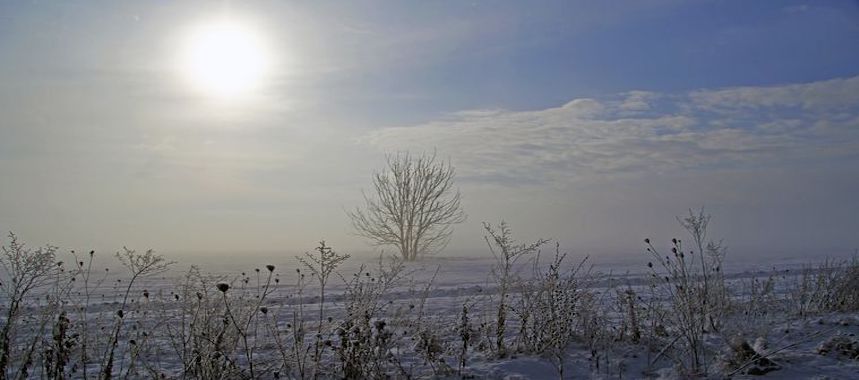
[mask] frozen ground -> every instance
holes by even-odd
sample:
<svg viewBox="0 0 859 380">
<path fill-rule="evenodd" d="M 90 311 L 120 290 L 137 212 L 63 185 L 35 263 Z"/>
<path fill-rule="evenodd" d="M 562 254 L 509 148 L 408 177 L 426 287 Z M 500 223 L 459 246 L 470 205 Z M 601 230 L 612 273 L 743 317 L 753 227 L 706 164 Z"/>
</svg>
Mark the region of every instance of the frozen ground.
<svg viewBox="0 0 859 380">
<path fill-rule="evenodd" d="M 491 257 L 473 258 L 439 257 L 405 265 L 405 278 L 381 295 L 383 311 L 373 318 L 386 321 L 396 336 L 389 348 L 398 355 L 401 372 L 392 372 L 393 377 L 421 377 L 519 379 L 558 378 L 557 360 L 563 360 L 564 378 L 679 378 L 678 366 L 666 349 L 668 339 L 634 343 L 625 338 L 619 326 L 624 323 L 624 309 L 618 306 L 618 290 L 631 289 L 640 295 L 648 291 L 647 257 L 625 263 L 598 263 L 586 266 L 586 284 L 606 310 L 605 329 L 609 335 L 599 347 L 575 340 L 557 357 L 512 351 L 502 358 L 474 343 L 466 352 L 464 369 L 458 370 L 459 329 L 463 305 L 469 305 L 473 328 L 494 323 L 498 287 L 490 272 L 495 260 Z M 725 365 L 732 339 L 742 338 L 774 364 L 763 377 L 785 379 L 838 379 L 859 378 L 859 339 L 859 313 L 835 313 L 800 315 L 785 309 L 778 295 L 790 292 L 790 283 L 803 266 L 796 262 L 782 262 L 774 265 L 762 263 L 731 268 L 726 276 L 734 301 L 746 310 L 726 319 L 724 329 L 706 335 L 706 346 L 710 355 L 705 362 L 709 376 L 745 378 L 755 363 L 735 373 Z M 179 263 L 168 273 L 139 280 L 133 288 L 117 350 L 120 375 L 133 355 L 138 355 L 137 365 L 149 371 L 128 372 L 129 378 L 155 376 L 182 377 L 183 358 L 171 353 L 171 336 L 181 324 L 178 315 L 187 311 L 190 293 L 181 287 L 188 264 Z M 271 291 L 260 305 L 267 308 L 272 325 L 255 324 L 256 336 L 264 336 L 254 343 L 253 361 L 278 363 L 282 358 L 271 338 L 271 325 L 288 336 L 298 308 L 303 308 L 303 318 L 311 328 L 316 321 L 319 305 L 318 288 L 310 282 L 298 293 L 299 263 L 291 259 L 276 264 Z M 350 301 L 348 280 L 363 276 L 365 281 L 376 281 L 375 259 L 351 259 L 342 264 L 328 284 L 325 306 L 326 332 L 337 345 L 336 322 L 345 318 Z M 86 316 L 99 335 L 108 332 L 124 294 L 127 275 L 116 268 L 94 274 Z M 201 272 L 211 286 L 220 281 L 232 284 L 231 296 L 253 300 L 266 280 L 265 261 L 258 264 L 237 265 L 230 271 L 214 262 L 210 273 L 203 262 Z M 432 363 L 413 351 L 422 342 L 415 328 L 431 331 L 438 346 L 438 362 Z M 508 322 L 509 345 L 515 345 L 519 320 L 511 315 Z M 296 374 L 280 373 L 274 364 L 265 372 L 258 370 L 259 378 L 292 377 Z M 517 275 L 527 279 L 534 270 L 533 261 L 522 261 L 517 267 Z M 775 284 L 769 296 L 756 298 L 753 292 L 769 279 Z M 136 352 L 135 337 L 140 341 L 142 331 L 150 345 L 145 352 Z M 326 366 L 335 366 L 335 353 L 325 355 Z M 98 370 L 99 363 L 89 363 L 89 378 Z M 566 262 L 569 267 L 582 259 L 570 256 Z M 79 302 L 83 294 L 78 287 L 73 295 Z M 209 289 L 216 305 L 219 293 Z M 69 377 L 82 377 L 79 367 Z M 235 361 L 240 364 L 247 360 L 236 354 Z"/>
</svg>

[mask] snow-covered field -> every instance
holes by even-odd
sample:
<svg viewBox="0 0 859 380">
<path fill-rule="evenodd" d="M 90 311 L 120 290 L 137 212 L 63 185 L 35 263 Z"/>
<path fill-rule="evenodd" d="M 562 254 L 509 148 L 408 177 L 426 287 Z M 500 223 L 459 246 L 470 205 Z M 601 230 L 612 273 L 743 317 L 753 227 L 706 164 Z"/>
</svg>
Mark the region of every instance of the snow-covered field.
<svg viewBox="0 0 859 380">
<path fill-rule="evenodd" d="M 19 373 L 24 362 L 27 376 L 47 378 L 96 378 L 110 370 L 115 378 L 298 378 L 302 377 L 483 378 L 645 378 L 720 377 L 821 378 L 859 378 L 859 313 L 855 308 L 856 294 L 836 301 L 842 305 L 823 302 L 823 286 L 858 286 L 855 261 L 820 267 L 781 262 L 767 270 L 733 270 L 721 276 L 725 289 L 723 302 L 717 306 L 677 306 L 682 286 L 699 286 L 703 277 L 663 280 L 664 270 L 647 267 L 647 256 L 624 265 L 595 263 L 569 256 L 552 273 L 551 258 L 544 253 L 540 260 L 528 254 L 511 266 L 507 281 L 500 278 L 501 267 L 494 257 L 438 257 L 412 263 L 352 257 L 331 268 L 323 297 L 317 275 L 295 259 L 272 266 L 239 263 L 236 271 L 193 269 L 186 264 L 174 264 L 169 271 L 137 276 L 121 269 L 89 269 L 88 258 L 75 270 L 66 269 L 22 306 L 23 313 L 12 326 L 8 374 Z M 701 328 L 684 335 L 684 311 L 701 314 Z M 7 296 L 2 311 L 7 324 L 10 301 Z M 689 353 L 699 349 L 697 360 Z"/>
</svg>

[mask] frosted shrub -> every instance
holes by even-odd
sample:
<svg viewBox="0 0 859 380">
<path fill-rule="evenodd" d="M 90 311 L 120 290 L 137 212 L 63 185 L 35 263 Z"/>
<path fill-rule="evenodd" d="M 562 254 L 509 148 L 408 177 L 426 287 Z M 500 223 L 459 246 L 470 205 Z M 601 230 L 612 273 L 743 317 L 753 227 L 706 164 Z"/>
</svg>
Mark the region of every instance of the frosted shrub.
<svg viewBox="0 0 859 380">
<path fill-rule="evenodd" d="M 26 377 L 33 363 L 36 348 L 40 339 L 46 332 L 53 313 L 58 311 L 61 305 L 59 297 L 62 292 L 59 287 L 67 284 L 62 268 L 62 264 L 56 262 L 56 247 L 49 246 L 33 249 L 20 242 L 15 234 L 9 233 L 9 242 L 0 249 L 0 266 L 3 272 L 0 276 L 0 288 L 7 303 L 3 309 L 4 318 L 0 323 L 0 378 L 4 378 L 11 370 L 22 376 Z M 41 292 L 46 290 L 53 295 L 42 308 L 43 314 L 33 313 L 24 310 L 37 303 Z"/>
<path fill-rule="evenodd" d="M 671 239 L 670 254 L 663 254 L 652 243 L 650 239 L 645 239 L 646 249 L 653 261 L 648 263 L 654 283 L 652 288 L 656 296 L 666 300 L 672 312 L 664 314 L 667 332 L 675 337 L 668 346 L 680 345 L 678 352 L 686 356 L 685 360 L 677 360 L 677 364 L 693 375 L 706 373 L 709 353 L 704 343 L 706 334 L 718 331 L 728 310 L 729 300 L 721 269 L 722 262 L 725 252 L 720 243 L 706 241 L 710 217 L 701 210 L 697 214 L 690 210 L 688 217 L 678 220 L 691 237 L 692 249 L 685 248 L 683 240 Z"/>
<path fill-rule="evenodd" d="M 589 287 L 588 279 L 582 270 L 587 258 L 568 270 L 561 269 L 567 254 L 561 252 L 557 243 L 553 260 L 545 272 L 539 266 L 539 260 L 535 260 L 532 279 L 520 281 L 517 287 L 520 292 L 520 296 L 515 303 L 514 312 L 519 318 L 518 350 L 522 352 L 544 355 L 551 359 L 555 364 L 560 376 L 563 377 L 563 369 L 564 355 L 570 343 L 576 338 L 582 336 L 592 336 L 592 332 L 585 330 L 593 326 L 580 319 L 594 314 L 592 310 L 584 310 L 593 305 L 586 301 L 593 296 Z"/>
<path fill-rule="evenodd" d="M 221 289 L 225 292 L 230 290 L 225 278 L 211 275 L 203 275 L 197 267 L 191 267 L 178 287 L 174 297 L 175 305 L 165 305 L 166 310 L 162 312 L 172 352 L 180 358 L 183 366 L 183 372 L 192 377 L 217 379 L 232 376 L 237 376 L 241 373 L 229 359 L 235 356 L 232 348 L 236 346 L 238 337 L 232 329 L 229 317 L 225 316 L 226 312 Z"/>
<path fill-rule="evenodd" d="M 123 251 L 116 254 L 117 258 L 120 262 L 128 271 L 130 278 L 127 282 L 122 298 L 121 304 L 116 312 L 116 316 L 114 324 L 109 335 L 108 348 L 102 359 L 102 365 L 100 373 L 100 377 L 104 379 L 108 379 L 112 377 L 114 368 L 115 352 L 119 342 L 120 335 L 123 331 L 126 324 L 124 318 L 127 313 L 126 308 L 130 300 L 131 292 L 136 281 L 141 278 L 150 277 L 165 272 L 173 262 L 166 261 L 162 256 L 156 254 L 151 249 L 141 254 L 133 250 L 123 247 Z"/>
<path fill-rule="evenodd" d="M 518 260 L 526 256 L 536 253 L 542 245 L 546 244 L 549 240 L 541 239 L 529 244 L 519 244 L 512 238 L 512 231 L 506 223 L 502 221 L 497 228 L 484 222 L 484 229 L 487 235 L 484 237 L 491 252 L 496 259 L 496 263 L 492 270 L 492 275 L 498 287 L 498 298 L 496 312 L 494 342 L 493 348 L 497 357 L 504 358 L 507 354 L 507 348 L 505 342 L 505 338 L 508 314 L 510 310 L 510 303 L 509 296 L 515 284 L 518 280 L 518 273 L 515 266 Z"/>
<path fill-rule="evenodd" d="M 820 265 L 812 276 L 814 291 L 811 300 L 811 309 L 821 312 L 839 311 L 843 312 L 859 310 L 859 258 L 855 257 L 848 261 L 827 261 Z"/>
<path fill-rule="evenodd" d="M 325 324 L 325 307 L 326 287 L 331 276 L 340 264 L 341 264 L 350 257 L 348 254 L 339 254 L 330 247 L 326 245 L 325 241 L 321 241 L 319 246 L 315 248 L 315 254 L 307 253 L 303 256 L 296 257 L 310 273 L 312 278 L 315 279 L 319 288 L 319 301 L 318 322 L 316 332 L 316 337 L 313 348 L 314 372 L 319 374 L 321 360 L 326 347 L 323 340 L 323 331 L 330 329 Z"/>
<path fill-rule="evenodd" d="M 371 273 L 363 264 L 346 284 L 345 295 L 345 318 L 335 329 L 336 335 L 332 342 L 338 364 L 338 373 L 345 378 L 386 378 L 393 374 L 405 375 L 405 370 L 393 352 L 395 346 L 399 350 L 402 346 L 398 341 L 399 337 L 391 327 L 386 318 L 390 304 L 384 300 L 385 295 L 404 280 L 404 267 L 402 259 L 396 258 L 386 261 L 380 256 L 377 268 Z"/>
</svg>

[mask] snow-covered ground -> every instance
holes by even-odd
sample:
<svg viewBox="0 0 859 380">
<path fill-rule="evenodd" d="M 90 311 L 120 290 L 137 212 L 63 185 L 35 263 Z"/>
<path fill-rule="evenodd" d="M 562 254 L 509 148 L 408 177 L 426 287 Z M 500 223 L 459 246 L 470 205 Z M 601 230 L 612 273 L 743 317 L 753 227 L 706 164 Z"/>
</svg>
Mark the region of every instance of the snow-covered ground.
<svg viewBox="0 0 859 380">
<path fill-rule="evenodd" d="M 599 303 L 599 336 L 573 338 L 562 352 L 533 352 L 521 348 L 521 316 L 545 310 L 518 310 L 521 284 L 512 286 L 505 332 L 507 351 L 501 355 L 494 347 L 500 285 L 491 272 L 495 261 L 494 257 L 438 257 L 403 265 L 400 278 L 378 294 L 367 296 L 382 282 L 376 260 L 351 258 L 339 266 L 327 283 L 322 328 L 319 324 L 319 288 L 298 261 L 279 262 L 269 277 L 265 262 L 207 273 L 204 262 L 198 277 L 189 279 L 185 264 L 176 265 L 167 273 L 136 279 L 121 321 L 114 316 L 121 307 L 129 277 L 119 269 L 93 271 L 89 281 L 89 302 L 84 313 L 81 308 L 85 294 L 78 278 L 66 308 L 73 325 L 86 318 L 91 348 L 87 377 L 96 377 L 113 328 L 119 328 L 114 373 L 132 378 L 157 376 L 180 377 L 189 372 L 187 355 L 203 355 L 187 347 L 195 337 L 187 331 L 206 323 L 207 332 L 222 332 L 235 325 L 248 336 L 250 344 L 237 339 L 222 352 L 247 377 L 248 350 L 256 367 L 255 378 L 288 378 L 301 376 L 295 365 L 295 347 L 301 346 L 308 354 L 316 350 L 315 339 L 319 330 L 323 376 L 341 377 L 345 321 L 350 310 L 357 310 L 356 298 L 375 304 L 368 339 L 380 339 L 382 329 L 391 333 L 380 345 L 387 353 L 382 359 L 387 374 L 395 378 L 420 377 L 516 379 L 558 378 L 563 363 L 563 378 L 674 378 L 685 377 L 680 339 L 670 330 L 659 336 L 648 306 L 672 313 L 668 300 L 647 301 L 651 282 L 645 256 L 626 264 L 586 263 L 579 273 L 581 287 Z M 723 325 L 704 334 L 703 370 L 711 377 L 752 377 L 756 371 L 771 379 L 836 379 L 859 378 L 859 312 L 795 313 L 787 300 L 803 267 L 794 263 L 762 264 L 747 271 L 735 269 L 725 274 L 734 311 L 724 317 Z M 630 339 L 628 313 L 621 295 L 628 289 L 636 295 L 641 337 Z M 523 281 L 547 269 L 547 257 L 535 267 L 533 260 L 524 259 L 515 266 L 515 275 Z M 739 362 L 729 360 L 743 341 L 759 356 L 738 370 Z M 82 340 L 79 336 L 71 349 L 71 357 L 65 371 L 72 378 L 83 377 L 82 366 L 75 361 Z M 568 257 L 564 269 L 573 269 L 583 258 Z M 304 342 L 295 343 L 301 318 L 304 322 Z M 214 287 L 221 282 L 230 284 L 230 290 L 223 294 Z M 37 365 L 30 375 L 45 377 L 47 373 Z M 470 339 L 463 345 L 463 326 L 467 326 Z M 463 306 L 468 306 L 468 323 L 463 322 Z M 231 316 L 222 307 L 227 304 L 233 308 Z M 300 275 L 305 274 L 304 285 L 299 286 Z M 367 291 L 356 296 L 356 288 Z M 199 321 L 203 314 L 212 320 Z M 376 322 L 386 321 L 381 330 Z"/>
</svg>

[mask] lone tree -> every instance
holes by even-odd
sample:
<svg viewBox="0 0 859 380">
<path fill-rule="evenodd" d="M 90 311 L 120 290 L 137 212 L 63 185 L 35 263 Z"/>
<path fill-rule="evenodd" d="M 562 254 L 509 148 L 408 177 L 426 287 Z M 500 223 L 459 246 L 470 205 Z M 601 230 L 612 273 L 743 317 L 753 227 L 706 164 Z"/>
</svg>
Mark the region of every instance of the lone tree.
<svg viewBox="0 0 859 380">
<path fill-rule="evenodd" d="M 455 169 L 450 163 L 436 160 L 436 154 L 415 156 L 403 152 L 386 156 L 387 170 L 375 172 L 373 178 L 374 194 L 370 196 L 364 192 L 365 206 L 348 213 L 358 234 L 371 240 L 375 245 L 396 247 L 405 261 L 414 261 L 418 256 L 436 252 L 446 245 L 453 230 L 453 225 L 465 221 L 465 216 L 460 203 L 461 197 L 458 189 L 454 188 Z"/>
</svg>

